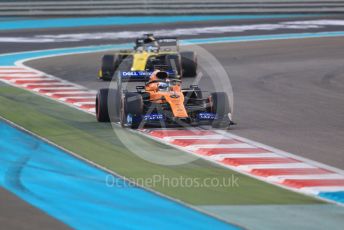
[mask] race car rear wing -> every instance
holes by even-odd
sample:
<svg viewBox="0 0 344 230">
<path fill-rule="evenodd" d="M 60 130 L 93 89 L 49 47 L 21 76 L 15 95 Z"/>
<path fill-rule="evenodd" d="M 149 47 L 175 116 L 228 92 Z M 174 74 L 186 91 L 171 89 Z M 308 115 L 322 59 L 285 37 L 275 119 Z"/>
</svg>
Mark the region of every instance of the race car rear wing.
<svg viewBox="0 0 344 230">
<path fill-rule="evenodd" d="M 157 42 L 160 47 L 176 47 L 177 51 L 179 51 L 179 41 L 177 37 L 169 37 L 165 36 L 167 37 L 154 37 L 156 42 Z M 148 44 L 145 44 L 144 39 L 145 38 L 137 38 L 135 44 L 136 42 L 136 47 L 142 46 Z"/>
<path fill-rule="evenodd" d="M 178 43 L 178 38 L 176 37 L 158 37 L 156 38 L 159 44 L 162 45 L 176 45 L 177 47 Z"/>
</svg>

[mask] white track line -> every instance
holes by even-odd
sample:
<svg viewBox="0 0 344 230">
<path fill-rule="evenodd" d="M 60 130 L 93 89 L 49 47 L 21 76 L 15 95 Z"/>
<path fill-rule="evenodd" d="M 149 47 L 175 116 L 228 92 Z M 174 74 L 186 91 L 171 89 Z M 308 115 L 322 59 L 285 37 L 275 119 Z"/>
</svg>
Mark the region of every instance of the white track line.
<svg viewBox="0 0 344 230">
<path fill-rule="evenodd" d="M 74 102 L 76 103 L 71 103 L 79 107 L 84 106 L 82 105 L 86 105 L 93 104 L 95 107 L 94 103 L 84 102 Z"/>
<path fill-rule="evenodd" d="M 47 89 L 47 87 L 43 88 L 45 87 L 39 88 L 35 88 L 31 90 L 38 92 L 42 90 L 73 90 L 77 91 L 78 90 L 82 90 L 78 87 L 74 87 L 75 86 L 71 87 L 59 87 L 56 89 L 48 87 Z"/>
<path fill-rule="evenodd" d="M 269 180 L 278 182 L 282 182 L 287 179 L 344 179 L 344 176 L 339 174 L 317 174 L 313 175 L 289 175 L 277 176 L 273 176 L 265 177 Z"/>
<path fill-rule="evenodd" d="M 37 74 L 29 73 L 31 74 L 24 74 L 26 75 L 22 74 L 0 74 L 0 78 L 7 77 L 14 77 L 24 79 L 32 77 L 41 77 L 45 75 Z"/>
<path fill-rule="evenodd" d="M 16 74 L 25 75 L 30 74 L 28 75 L 33 74 L 37 74 L 37 71 L 33 71 L 26 69 L 5 69 L 1 68 L 0 71 L 1 74 L 11 74 L 9 75 Z"/>
<path fill-rule="evenodd" d="M 28 68 L 27 67 L 23 67 L 15 66 L 11 65 L 13 66 L 0 66 L 1 71 L 2 70 L 7 69 L 15 70 L 22 69 L 20 70 L 24 69 L 27 70 Z"/>
<path fill-rule="evenodd" d="M 269 169 L 290 168 L 316 168 L 318 167 L 309 164 L 303 163 L 284 163 L 282 164 L 259 164 L 245 165 L 237 166 L 237 168 L 242 169 L 246 171 L 250 171 L 256 169 Z"/>
<path fill-rule="evenodd" d="M 76 97 L 90 97 L 90 94 L 94 94 L 92 95 L 96 96 L 96 94 L 90 92 L 84 91 L 83 91 L 79 89 L 81 91 L 71 92 L 59 92 L 49 93 L 45 93 L 47 96 L 52 97 L 53 97 L 57 95 L 64 95 L 66 96 L 61 96 L 60 98 L 64 97 L 67 98 L 75 96 Z"/>
<path fill-rule="evenodd" d="M 34 80 L 38 81 L 43 80 L 51 80 L 49 78 L 39 77 L 31 77 L 29 78 L 24 79 L 26 80 L 31 80 L 29 81 Z M 24 80 L 22 79 L 11 79 L 7 81 L 17 84 L 16 83 L 17 81 Z"/>
<path fill-rule="evenodd" d="M 322 192 L 339 192 L 344 191 L 344 186 L 315 186 L 313 187 L 306 187 L 300 188 L 300 191 L 311 194 L 316 195 L 317 195 Z"/>
<path fill-rule="evenodd" d="M 67 100 L 71 100 L 75 99 L 73 100 L 84 99 L 89 99 L 95 101 L 96 97 L 96 96 L 79 97 L 77 95 L 76 97 L 72 96 L 71 97 L 67 97 L 59 98 L 58 100 L 65 102 Z"/>
<path fill-rule="evenodd" d="M 193 151 L 197 150 L 201 148 L 250 148 L 254 149 L 257 147 L 244 143 L 235 143 L 231 144 L 216 144 L 218 145 L 210 144 L 199 145 L 199 144 L 194 145 L 190 145 L 186 147 L 185 148 L 189 150 Z"/>
<path fill-rule="evenodd" d="M 215 134 L 213 135 L 196 136 L 178 136 L 170 137 L 166 137 L 160 138 L 166 141 L 171 142 L 176 139 L 193 139 L 197 140 L 198 139 L 202 140 L 213 139 L 227 139 L 225 138 L 224 137 L 220 135 L 215 135 Z"/>
<path fill-rule="evenodd" d="M 240 153 L 236 154 L 235 153 L 231 154 L 218 154 L 210 156 L 208 157 L 211 159 L 215 160 L 219 160 L 219 161 L 224 159 L 225 158 L 255 158 L 259 157 L 262 158 L 275 157 L 279 157 L 283 158 L 283 156 L 278 155 L 274 153 L 267 153 L 249 154 L 244 154 Z"/>
<path fill-rule="evenodd" d="M 34 72 L 31 72 L 26 69 L 0 69 L 0 74 L 10 74 L 14 72 L 17 73 L 25 74 L 32 73 Z"/>
</svg>

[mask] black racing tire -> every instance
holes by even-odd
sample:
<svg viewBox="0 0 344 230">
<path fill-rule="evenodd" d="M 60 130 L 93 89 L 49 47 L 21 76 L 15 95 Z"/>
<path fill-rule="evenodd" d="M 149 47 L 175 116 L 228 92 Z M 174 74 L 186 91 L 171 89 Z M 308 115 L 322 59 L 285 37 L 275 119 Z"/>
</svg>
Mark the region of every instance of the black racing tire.
<svg viewBox="0 0 344 230">
<path fill-rule="evenodd" d="M 182 75 L 184 77 L 195 77 L 197 74 L 197 56 L 195 52 L 190 51 L 186 51 L 184 52 L 180 52 L 181 57 Z"/>
<path fill-rule="evenodd" d="M 224 128 L 229 126 L 230 124 L 230 120 L 228 116 L 228 114 L 232 112 L 231 111 L 229 99 L 226 93 L 224 92 L 214 92 L 216 93 L 211 93 L 210 98 L 210 112 L 216 114 L 217 119 L 212 122 L 212 127 L 215 128 Z"/>
<path fill-rule="evenodd" d="M 96 117 L 98 122 L 118 122 L 119 120 L 119 115 L 120 95 L 119 95 L 117 90 L 113 89 L 100 89 L 97 94 L 96 97 Z"/>
<path fill-rule="evenodd" d="M 142 95 L 138 93 L 127 92 L 122 100 L 121 117 L 121 123 L 122 127 L 128 126 L 129 127 L 133 129 L 137 129 L 139 126 L 141 122 L 141 118 L 143 113 L 143 105 L 144 107 Z M 130 121 L 127 120 L 128 115 L 131 116 L 132 120 Z"/>
<path fill-rule="evenodd" d="M 114 64 L 118 61 L 115 61 L 118 59 L 117 55 L 107 54 L 105 54 L 102 58 L 101 74 L 100 72 L 99 77 L 99 78 L 106 81 L 107 80 L 111 80 L 113 77 L 116 70 L 116 65 Z"/>
<path fill-rule="evenodd" d="M 171 55 L 166 55 L 165 59 L 165 63 L 168 67 L 168 70 L 172 70 L 177 73 L 178 76 L 180 76 L 182 75 L 182 71 L 181 60 L 180 55 L 176 54 L 169 54 Z"/>
</svg>

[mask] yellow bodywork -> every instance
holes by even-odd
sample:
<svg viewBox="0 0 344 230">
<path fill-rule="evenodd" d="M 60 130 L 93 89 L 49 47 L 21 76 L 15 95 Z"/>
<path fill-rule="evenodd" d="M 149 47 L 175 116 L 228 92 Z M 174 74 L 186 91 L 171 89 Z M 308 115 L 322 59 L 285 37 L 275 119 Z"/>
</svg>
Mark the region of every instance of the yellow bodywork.
<svg viewBox="0 0 344 230">
<path fill-rule="evenodd" d="M 147 52 L 143 52 L 141 53 L 137 53 L 133 55 L 133 62 L 132 66 L 131 71 L 144 71 L 146 67 L 146 64 L 149 56 L 150 58 L 151 54 Z"/>
<path fill-rule="evenodd" d="M 145 71 L 146 69 L 146 65 L 149 58 L 154 56 L 170 54 L 176 54 L 176 52 L 167 51 L 159 52 L 153 52 L 144 51 L 140 52 L 130 52 L 126 53 L 124 52 L 118 53 L 121 55 L 132 55 L 133 57 L 133 61 L 131 69 L 131 71 Z"/>
</svg>

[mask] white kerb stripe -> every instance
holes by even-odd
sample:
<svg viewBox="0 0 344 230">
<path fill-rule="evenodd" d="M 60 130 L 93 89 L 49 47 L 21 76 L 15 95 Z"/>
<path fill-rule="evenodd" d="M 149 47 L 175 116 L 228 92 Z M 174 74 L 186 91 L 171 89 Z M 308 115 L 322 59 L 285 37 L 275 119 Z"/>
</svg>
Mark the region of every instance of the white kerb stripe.
<svg viewBox="0 0 344 230">
<path fill-rule="evenodd" d="M 81 91 L 65 92 L 60 92 L 48 93 L 45 95 L 51 96 L 55 94 L 65 95 L 64 94 L 69 95 L 70 96 L 65 96 L 67 97 L 71 96 L 68 94 L 74 95 L 80 97 L 84 96 L 82 95 L 87 95 L 89 98 L 89 94 L 92 94 L 97 95 L 93 93 L 88 91 L 83 91 L 79 90 Z"/>
<path fill-rule="evenodd" d="M 299 189 L 300 191 L 316 195 L 320 193 L 321 192 L 344 192 L 344 186 L 315 186 L 313 187 L 304 187 Z"/>
<path fill-rule="evenodd" d="M 256 147 L 245 143 L 239 143 L 235 144 L 209 144 L 199 145 L 199 144 L 187 146 L 188 147 L 183 147 L 189 150 L 196 150 L 200 148 L 210 148 L 214 149 L 219 148 L 249 148 L 256 149 Z"/>
<path fill-rule="evenodd" d="M 290 175 L 276 176 L 272 176 L 266 177 L 267 179 L 271 181 L 282 182 L 287 179 L 306 179 L 304 180 L 311 179 L 344 179 L 344 176 L 339 174 L 319 174 L 317 175 Z"/>
<path fill-rule="evenodd" d="M 257 154 L 243 153 L 235 153 L 231 154 L 217 154 L 207 157 L 214 160 L 222 160 L 225 158 L 255 158 L 259 157 L 264 158 L 272 157 L 276 157 L 285 158 L 282 156 L 278 155 L 274 153 L 261 153 Z"/>
<path fill-rule="evenodd" d="M 34 73 L 36 72 L 25 69 L 1 69 L 0 67 L 0 72 L 1 74 L 6 73 L 6 74 L 9 73 Z"/>
<path fill-rule="evenodd" d="M 78 87 L 76 87 L 72 86 L 74 87 L 66 87 L 52 88 L 48 87 L 48 88 L 41 87 L 43 88 L 36 88 L 32 89 L 32 91 L 36 91 L 37 92 L 41 90 L 82 90 Z M 58 93 L 60 93 L 59 91 Z"/>
<path fill-rule="evenodd" d="M 94 104 L 95 106 L 95 103 L 85 102 L 76 102 L 71 104 L 74 104 L 72 105 L 79 106 L 91 104 Z"/>
<path fill-rule="evenodd" d="M 217 134 L 213 134 L 215 135 L 211 135 L 197 136 L 198 135 L 192 136 L 172 136 L 170 137 L 168 136 L 161 138 L 167 141 L 172 141 L 176 139 L 193 139 L 191 140 L 196 139 L 196 140 L 198 139 L 202 140 L 213 139 L 229 139 Z"/>
<path fill-rule="evenodd" d="M 283 163 L 279 164 L 261 164 L 243 165 L 237 166 L 237 168 L 247 171 L 250 171 L 254 169 L 271 169 L 290 168 L 316 168 L 318 167 L 309 164 L 303 163 Z"/>
<path fill-rule="evenodd" d="M 33 77 L 22 79 L 14 79 L 6 80 L 12 83 L 16 83 L 16 81 L 25 80 L 53 80 L 48 78 L 44 78 L 37 76 L 39 77 Z"/>
<path fill-rule="evenodd" d="M 36 77 L 43 76 L 45 75 L 33 73 L 27 74 L 20 73 L 22 74 L 0 74 L 0 77 L 16 77 L 25 79 L 31 77 Z"/>
<path fill-rule="evenodd" d="M 60 98 L 57 100 L 64 101 L 65 101 L 69 99 L 77 99 L 75 100 L 80 99 L 86 99 L 95 100 L 96 96 L 90 96 L 82 97 L 78 96 L 76 97 L 72 96 L 70 97 L 66 97 Z"/>
</svg>

